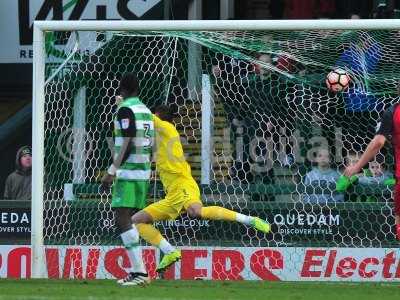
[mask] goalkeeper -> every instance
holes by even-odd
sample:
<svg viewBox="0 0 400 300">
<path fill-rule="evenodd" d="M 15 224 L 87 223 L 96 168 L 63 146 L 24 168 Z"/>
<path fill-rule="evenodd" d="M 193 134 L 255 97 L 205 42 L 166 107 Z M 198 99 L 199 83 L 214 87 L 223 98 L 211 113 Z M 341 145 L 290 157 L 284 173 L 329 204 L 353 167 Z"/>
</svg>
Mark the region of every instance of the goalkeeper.
<svg viewBox="0 0 400 300">
<path fill-rule="evenodd" d="M 185 159 L 179 134 L 172 122 L 173 116 L 169 107 L 164 105 L 157 107 L 153 116 L 154 125 L 156 133 L 156 143 L 157 147 L 156 158 L 156 165 L 161 181 L 166 192 L 166 198 L 150 205 L 133 215 L 132 222 L 137 229 L 141 237 L 151 244 L 158 247 L 165 255 L 157 268 L 157 272 L 162 272 L 176 261 L 180 260 L 181 256 L 181 252 L 173 247 L 160 233 L 151 223 L 162 220 L 172 220 L 176 218 L 185 210 L 190 217 L 212 220 L 216 220 L 235 221 L 252 227 L 264 233 L 270 232 L 270 225 L 266 222 L 257 217 L 247 216 L 222 207 L 216 206 L 203 207 L 201 200 L 199 188 L 196 182 L 191 175 L 191 168 Z"/>
</svg>

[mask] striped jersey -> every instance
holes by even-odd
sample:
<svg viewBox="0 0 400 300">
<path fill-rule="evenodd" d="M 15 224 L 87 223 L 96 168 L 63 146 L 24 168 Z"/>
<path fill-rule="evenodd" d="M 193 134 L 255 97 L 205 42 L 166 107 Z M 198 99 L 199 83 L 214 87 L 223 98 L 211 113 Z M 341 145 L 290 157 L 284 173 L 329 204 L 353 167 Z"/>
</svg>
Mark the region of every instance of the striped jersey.
<svg viewBox="0 0 400 300">
<path fill-rule="evenodd" d="M 130 153 L 120 166 L 116 173 L 116 177 L 121 180 L 136 181 L 145 181 L 149 180 L 151 172 L 151 159 L 154 136 L 154 129 L 153 118 L 150 110 L 136 97 L 131 97 L 123 100 L 118 106 L 118 110 L 114 122 L 114 132 L 115 158 L 119 155 L 124 137 L 132 137 Z"/>
</svg>

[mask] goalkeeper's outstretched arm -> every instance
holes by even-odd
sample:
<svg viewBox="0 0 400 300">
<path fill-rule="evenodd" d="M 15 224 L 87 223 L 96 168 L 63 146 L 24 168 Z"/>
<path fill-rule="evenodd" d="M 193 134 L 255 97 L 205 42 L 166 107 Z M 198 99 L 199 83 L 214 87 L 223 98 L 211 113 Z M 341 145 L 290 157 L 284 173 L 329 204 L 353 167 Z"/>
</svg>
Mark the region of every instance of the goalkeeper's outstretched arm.
<svg viewBox="0 0 400 300">
<path fill-rule="evenodd" d="M 353 165 L 347 167 L 344 172 L 344 175 L 349 177 L 354 175 L 355 174 L 359 173 L 364 166 L 377 155 L 384 145 L 386 141 L 386 137 L 383 135 L 379 135 L 379 134 L 374 137 L 368 145 L 367 148 L 358 161 Z"/>
<path fill-rule="evenodd" d="M 349 177 L 360 172 L 360 171 L 369 161 L 375 157 L 382 148 L 388 138 L 392 135 L 393 125 L 393 120 L 394 106 L 392 106 L 383 113 L 381 120 L 377 123 L 377 129 L 376 133 L 374 137 L 368 145 L 367 148 L 359 160 L 353 165 L 347 167 L 344 172 L 344 175 Z"/>
</svg>

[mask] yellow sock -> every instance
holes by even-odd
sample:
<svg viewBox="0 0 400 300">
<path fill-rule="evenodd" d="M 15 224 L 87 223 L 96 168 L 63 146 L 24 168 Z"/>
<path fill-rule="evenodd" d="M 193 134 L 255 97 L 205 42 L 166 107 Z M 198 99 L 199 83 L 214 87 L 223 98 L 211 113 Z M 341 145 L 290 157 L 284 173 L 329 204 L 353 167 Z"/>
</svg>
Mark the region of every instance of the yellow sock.
<svg viewBox="0 0 400 300">
<path fill-rule="evenodd" d="M 211 206 L 207 207 L 202 207 L 201 210 L 201 216 L 203 219 L 214 220 L 215 220 L 236 221 L 236 217 L 237 213 L 231 210 L 222 207 L 216 206 Z"/>
<path fill-rule="evenodd" d="M 136 224 L 136 229 L 137 227 L 140 236 L 147 242 L 154 246 L 159 246 L 161 241 L 163 238 L 161 234 L 153 225 L 149 224 Z"/>
</svg>

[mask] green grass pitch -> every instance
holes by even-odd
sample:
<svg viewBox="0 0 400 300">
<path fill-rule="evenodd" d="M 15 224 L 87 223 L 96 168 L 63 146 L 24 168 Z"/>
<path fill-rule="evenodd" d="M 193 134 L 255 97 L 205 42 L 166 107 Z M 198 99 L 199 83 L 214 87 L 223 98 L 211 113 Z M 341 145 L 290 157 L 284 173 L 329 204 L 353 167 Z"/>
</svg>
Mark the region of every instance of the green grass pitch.
<svg viewBox="0 0 400 300">
<path fill-rule="evenodd" d="M 218 299 L 225 300 L 262 300 L 338 300 L 364 300 L 368 299 L 381 300 L 400 299 L 400 283 L 383 284 L 377 283 L 333 283 L 289 282 L 233 281 L 170 281 L 158 280 L 145 287 L 121 287 L 111 280 L 80 281 L 70 280 L 17 280 L 1 279 L 0 284 L 0 300 L 21 300 L 43 300 L 50 299 L 55 300 L 64 299 L 73 300 L 77 299 L 98 300 L 106 299 L 117 300 L 133 299 L 139 300 L 143 299 L 150 300 L 214 300 Z"/>
</svg>

